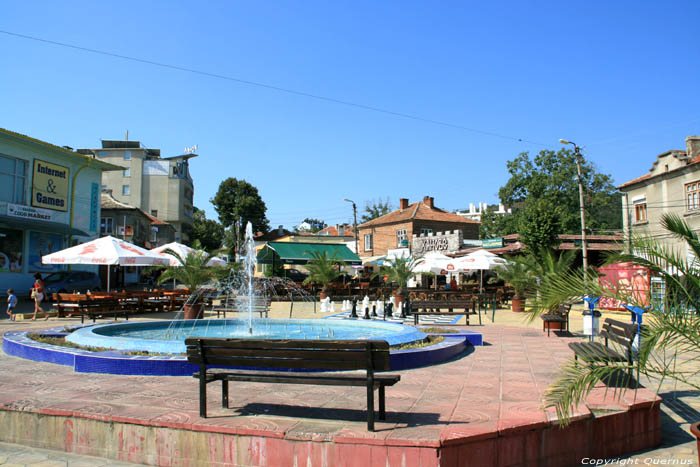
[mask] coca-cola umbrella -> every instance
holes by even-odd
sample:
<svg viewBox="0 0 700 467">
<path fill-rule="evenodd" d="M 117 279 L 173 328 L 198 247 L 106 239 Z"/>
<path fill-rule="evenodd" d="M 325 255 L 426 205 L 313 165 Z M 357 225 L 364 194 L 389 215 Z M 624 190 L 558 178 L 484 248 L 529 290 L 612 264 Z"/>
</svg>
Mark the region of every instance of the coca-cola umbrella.
<svg viewBox="0 0 700 467">
<path fill-rule="evenodd" d="M 484 249 L 481 249 L 465 256 L 452 259 L 451 265 L 453 264 L 457 271 L 465 271 L 480 270 L 481 274 L 480 287 L 480 294 L 483 290 L 483 270 L 490 270 L 507 264 L 508 261 Z"/>
<path fill-rule="evenodd" d="M 46 255 L 42 257 L 42 264 L 76 264 L 136 266 L 168 265 L 168 259 L 160 255 L 117 238 L 106 236 L 72 247 Z M 107 285 L 107 291 L 110 291 L 110 269 L 108 266 Z"/>
</svg>

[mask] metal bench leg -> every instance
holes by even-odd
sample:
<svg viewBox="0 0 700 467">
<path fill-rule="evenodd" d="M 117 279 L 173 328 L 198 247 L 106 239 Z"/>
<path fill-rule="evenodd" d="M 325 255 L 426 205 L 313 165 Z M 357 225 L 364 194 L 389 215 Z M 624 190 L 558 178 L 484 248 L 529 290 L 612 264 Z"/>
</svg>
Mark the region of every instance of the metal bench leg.
<svg viewBox="0 0 700 467">
<path fill-rule="evenodd" d="M 373 384 L 368 380 L 367 389 L 367 403 L 368 421 L 367 428 L 370 432 L 374 431 L 374 405 L 373 388 Z"/>
<path fill-rule="evenodd" d="M 229 403 L 229 389 L 228 380 L 224 379 L 222 379 L 222 407 L 225 408 L 229 409 L 228 401 Z"/>
<path fill-rule="evenodd" d="M 379 416 L 378 418 L 382 421 L 386 419 L 385 408 L 385 387 L 383 384 L 379 386 L 379 391 L 378 395 L 379 399 Z"/>
<path fill-rule="evenodd" d="M 200 402 L 199 400 L 200 406 L 200 417 L 207 418 L 206 413 L 206 404 L 207 406 L 206 397 L 206 373 L 204 373 L 200 370 L 199 384 Z"/>
</svg>

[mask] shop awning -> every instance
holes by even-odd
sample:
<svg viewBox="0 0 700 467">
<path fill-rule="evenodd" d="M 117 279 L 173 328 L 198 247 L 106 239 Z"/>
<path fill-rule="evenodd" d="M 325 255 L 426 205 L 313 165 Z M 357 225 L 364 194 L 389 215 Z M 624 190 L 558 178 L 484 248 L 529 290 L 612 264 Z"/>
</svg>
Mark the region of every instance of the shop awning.
<svg viewBox="0 0 700 467">
<path fill-rule="evenodd" d="M 67 224 L 55 222 L 22 218 L 0 215 L 0 227 L 5 228 L 23 230 L 31 230 L 56 233 L 68 235 L 81 236 L 91 236 L 90 234 L 76 228 L 72 228 Z"/>
<path fill-rule="evenodd" d="M 347 265 L 361 265 L 362 261 L 357 255 L 351 252 L 347 246 L 338 244 L 302 243 L 276 242 L 268 242 L 259 252 L 257 256 L 257 260 L 259 264 L 297 264 L 306 264 L 312 257 L 312 252 L 326 253 L 328 257 L 332 257 L 335 253 L 338 260 Z"/>
</svg>

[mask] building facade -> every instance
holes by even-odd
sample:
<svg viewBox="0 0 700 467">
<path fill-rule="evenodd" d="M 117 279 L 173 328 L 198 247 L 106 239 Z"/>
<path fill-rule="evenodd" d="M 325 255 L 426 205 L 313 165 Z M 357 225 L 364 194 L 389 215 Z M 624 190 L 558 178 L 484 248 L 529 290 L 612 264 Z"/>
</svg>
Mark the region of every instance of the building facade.
<svg viewBox="0 0 700 467">
<path fill-rule="evenodd" d="M 0 281 L 3 289 L 13 288 L 19 296 L 28 296 L 33 283 L 32 275 L 38 272 L 44 274 L 68 268 L 60 265 L 43 265 L 40 260 L 42 256 L 97 237 L 100 229 L 100 184 L 103 171 L 121 170 L 116 166 L 78 153 L 67 147 L 61 147 L 4 129 L 0 129 Z M 73 266 L 74 269 L 95 270 L 92 266 Z"/>
<path fill-rule="evenodd" d="M 474 203 L 470 203 L 469 210 L 462 211 L 460 210 L 455 211 L 455 214 L 474 221 L 481 221 L 482 214 L 487 211 L 491 211 L 498 215 L 511 215 L 512 211 L 511 208 L 506 209 L 503 204 L 493 205 L 489 205 L 486 203 L 479 202 L 477 207 Z"/>
<path fill-rule="evenodd" d="M 406 198 L 400 199 L 399 209 L 358 226 L 358 255 L 363 258 L 388 254 L 390 250 L 402 249 L 409 249 L 412 254 L 419 255 L 429 251 L 440 251 L 444 253 L 456 251 L 462 248 L 461 242 L 465 239 L 478 239 L 480 223 L 457 215 L 435 207 L 433 197 L 425 196 L 422 201 L 410 204 Z"/>
<path fill-rule="evenodd" d="M 685 243 L 669 235 L 661 226 L 660 219 L 664 214 L 671 213 L 679 215 L 694 231 L 700 231 L 700 136 L 687 136 L 685 150 L 670 150 L 658 155 L 648 173 L 617 187 L 623 193 L 622 202 L 623 226 L 626 235 L 640 235 L 654 238 L 671 247 L 677 247 L 682 254 L 689 258 Z"/>
<path fill-rule="evenodd" d="M 80 149 L 79 152 L 86 154 L 94 154 L 98 159 L 124 167 L 120 172 L 104 173 L 102 180 L 102 188 L 112 190 L 112 195 L 116 200 L 139 209 L 175 227 L 175 241 L 188 243 L 187 226 L 192 226 L 194 184 L 189 172 L 189 159 L 198 156 L 194 153 L 164 158 L 160 156 L 160 150 L 145 148 L 137 141 L 102 140 L 102 147 L 98 149 Z"/>
</svg>

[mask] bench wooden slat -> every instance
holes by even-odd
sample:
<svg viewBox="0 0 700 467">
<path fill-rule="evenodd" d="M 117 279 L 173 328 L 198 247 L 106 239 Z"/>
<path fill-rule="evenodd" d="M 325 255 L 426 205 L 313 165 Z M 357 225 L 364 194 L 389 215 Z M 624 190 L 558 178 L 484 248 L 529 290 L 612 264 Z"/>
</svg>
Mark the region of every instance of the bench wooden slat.
<svg viewBox="0 0 700 467">
<path fill-rule="evenodd" d="M 632 364 L 632 345 L 636 331 L 636 325 L 633 323 L 625 323 L 610 318 L 606 318 L 603 324 L 603 330 L 600 335 L 605 338 L 605 345 L 598 342 L 584 342 L 570 343 L 569 346 L 574 352 L 576 361 L 580 358 L 588 363 L 627 362 L 630 364 L 629 373 L 631 378 Z M 624 349 L 624 354 L 610 347 L 610 341 L 619 345 L 621 349 Z"/>
<path fill-rule="evenodd" d="M 230 381 L 263 382 L 298 384 L 333 385 L 365 386 L 367 382 L 366 375 L 343 375 L 322 373 L 318 374 L 314 373 L 310 374 L 287 374 L 273 373 L 269 374 L 247 373 L 240 372 L 234 373 L 227 372 L 219 375 L 215 372 L 209 374 L 213 380 L 224 378 Z M 392 385 L 400 380 L 400 375 L 374 375 L 375 386 L 384 385 Z M 195 373 L 193 377 L 198 378 L 200 373 Z"/>
<path fill-rule="evenodd" d="M 330 361 L 336 360 L 341 361 L 363 361 L 366 357 L 365 352 L 359 351 L 328 350 L 316 349 L 290 351 L 286 349 L 231 349 L 221 347 L 217 348 L 209 348 L 207 354 L 209 356 L 223 357 L 230 356 L 257 358 L 279 358 Z M 378 351 L 374 354 L 375 362 L 387 353 Z M 188 355 L 196 356 L 198 353 L 195 349 L 188 349 Z"/>
<path fill-rule="evenodd" d="M 274 359 L 235 357 L 221 357 L 207 355 L 205 363 L 211 365 L 224 365 L 234 367 L 277 368 L 311 369 L 324 370 L 357 370 L 366 368 L 366 364 L 360 361 L 342 361 L 322 360 L 318 359 L 314 360 L 290 359 Z M 391 368 L 382 361 L 377 362 L 377 370 L 383 371 Z M 192 363 L 202 363 L 201 359 L 192 357 L 188 359 Z"/>
<path fill-rule="evenodd" d="M 274 348 L 299 349 L 347 349 L 364 350 L 369 342 L 373 350 L 389 350 L 389 345 L 386 341 L 370 340 L 303 340 L 281 339 L 277 340 L 257 339 L 221 338 L 202 338 L 190 337 L 185 340 L 185 345 L 196 347 L 201 339 L 203 345 L 212 347 L 221 346 L 244 349 L 249 348 L 271 348 L 270 341 L 274 342 Z"/>
</svg>

